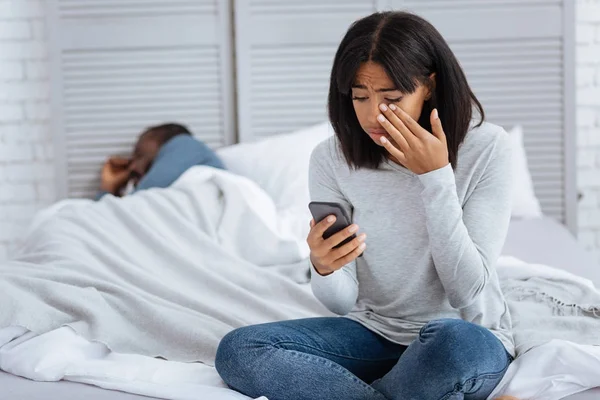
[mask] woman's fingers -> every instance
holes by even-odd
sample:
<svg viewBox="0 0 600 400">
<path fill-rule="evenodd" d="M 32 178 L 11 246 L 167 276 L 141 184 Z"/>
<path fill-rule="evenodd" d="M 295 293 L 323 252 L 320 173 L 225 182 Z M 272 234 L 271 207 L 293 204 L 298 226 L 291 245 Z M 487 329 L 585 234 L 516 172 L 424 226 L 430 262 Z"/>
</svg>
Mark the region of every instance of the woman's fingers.
<svg viewBox="0 0 600 400">
<path fill-rule="evenodd" d="M 329 216 L 325 218 L 315 225 L 315 233 L 318 237 L 322 237 L 326 230 L 335 223 L 336 219 L 335 215 L 329 215 Z"/>
<path fill-rule="evenodd" d="M 349 263 L 353 261 L 357 258 L 365 251 L 366 247 L 366 243 L 364 242 L 360 244 L 347 254 L 336 260 L 332 264 L 332 269 L 337 270 L 341 268 Z"/>
<path fill-rule="evenodd" d="M 333 215 L 329 215 L 329 216 L 319 222 L 320 223 L 315 223 L 314 218 L 311 222 L 311 230 L 308 235 L 307 242 L 311 250 L 318 249 L 320 244 L 322 240 L 323 235 L 327 229 L 335 223 L 336 217 Z"/>
<path fill-rule="evenodd" d="M 392 110 L 395 114 L 410 131 L 416 137 L 420 139 L 425 140 L 430 136 L 430 133 L 425 129 L 416 121 L 409 115 L 399 107 L 394 106 Z"/>
<path fill-rule="evenodd" d="M 441 141 L 446 144 L 446 138 L 438 113 L 438 111 L 439 110 L 435 109 L 431 111 L 430 120 L 433 134 Z"/>
<path fill-rule="evenodd" d="M 401 163 L 406 166 L 406 157 L 405 153 L 398 149 L 388 140 L 384 137 L 381 138 L 381 143 L 387 151 Z"/>
<path fill-rule="evenodd" d="M 356 233 L 359 228 L 357 224 L 352 224 L 336 233 L 327 239 L 323 239 L 323 235 L 328 228 L 335 223 L 335 217 L 332 215 L 316 224 L 314 219 L 310 221 L 311 229 L 307 241 L 311 250 L 311 260 L 316 267 L 315 261 L 320 266 L 322 270 L 329 271 L 336 271 L 355 259 L 363 253 L 366 247 L 365 240 L 367 234 L 361 234 L 343 245 L 335 248 Z"/>
<path fill-rule="evenodd" d="M 364 233 L 359 235 L 351 241 L 336 249 L 333 249 L 331 253 L 331 257 L 336 261 L 344 257 L 352 252 L 365 243 L 366 238 L 366 234 Z M 366 243 L 365 246 L 366 248 Z"/>
<path fill-rule="evenodd" d="M 409 148 L 414 145 L 415 137 L 412 133 L 392 110 L 392 107 L 398 108 L 391 104 L 390 103 L 389 107 L 384 104 L 380 104 L 379 108 L 382 112 L 383 118 L 378 118 L 380 123 L 385 123 L 386 121 L 397 130 L 400 135 L 395 135 L 391 132 L 390 134 L 394 140 L 399 145 L 401 150 L 405 151 Z"/>
<path fill-rule="evenodd" d="M 357 232 L 359 228 L 357 224 L 352 224 L 347 227 L 341 230 L 325 240 L 323 244 L 329 251 Z"/>
</svg>

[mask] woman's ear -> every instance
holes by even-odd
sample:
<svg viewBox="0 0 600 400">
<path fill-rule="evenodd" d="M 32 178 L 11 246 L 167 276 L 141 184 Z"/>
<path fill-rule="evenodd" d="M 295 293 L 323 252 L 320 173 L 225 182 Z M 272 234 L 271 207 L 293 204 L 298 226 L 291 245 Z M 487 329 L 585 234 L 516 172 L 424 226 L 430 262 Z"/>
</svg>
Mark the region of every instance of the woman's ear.
<svg viewBox="0 0 600 400">
<path fill-rule="evenodd" d="M 428 78 L 427 91 L 426 99 L 424 100 L 430 100 L 432 96 L 432 92 L 436 91 L 435 90 L 436 84 L 436 74 L 435 72 L 430 74 Z"/>
<path fill-rule="evenodd" d="M 434 72 L 429 75 L 429 79 L 431 83 L 433 89 L 435 89 L 436 81 L 436 73 Z"/>
</svg>

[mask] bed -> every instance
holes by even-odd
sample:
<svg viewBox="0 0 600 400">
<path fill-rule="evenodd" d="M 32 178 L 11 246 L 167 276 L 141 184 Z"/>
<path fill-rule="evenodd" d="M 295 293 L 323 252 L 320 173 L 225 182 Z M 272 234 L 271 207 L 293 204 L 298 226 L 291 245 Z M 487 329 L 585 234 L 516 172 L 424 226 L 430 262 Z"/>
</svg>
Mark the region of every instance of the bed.
<svg viewBox="0 0 600 400">
<path fill-rule="evenodd" d="M 593 280 L 600 287 L 600 269 L 591 255 L 585 252 L 564 226 L 550 218 L 543 217 L 534 219 L 517 219 L 512 221 L 510 227 L 503 254 L 513 256 L 529 262 L 546 264 L 564 269 Z M 48 398 L 65 400 L 85 398 L 91 400 L 125 400 L 149 398 L 143 396 L 103 389 L 85 384 L 64 381 L 56 382 L 36 382 L 5 373 L 0 371 L 0 386 L 3 399 L 34 400 L 44 400 Z M 565 398 L 571 400 L 590 400 L 600 398 L 600 387 Z"/>
<path fill-rule="evenodd" d="M 229 35 L 234 32 L 234 41 L 225 35 L 218 48 L 222 57 L 189 56 L 190 48 L 176 47 L 193 37 L 213 41 L 213 36 L 168 29 L 175 36 L 166 38 L 162 30 L 152 28 L 148 34 L 134 37 L 138 42 L 147 36 L 150 43 L 131 50 L 120 38 L 128 35 L 98 35 L 103 20 L 78 19 L 84 12 L 63 7 L 54 14 L 69 20 L 69 25 L 53 20 L 52 29 L 77 29 L 62 32 L 61 38 L 77 38 L 60 42 L 61 48 L 54 51 L 55 73 L 62 78 L 55 82 L 58 117 L 53 120 L 55 135 L 62 136 L 57 154 L 65 153 L 65 165 L 59 175 L 65 178 L 60 193 L 68 197 L 92 194 L 97 186 L 96 170 L 107 150 L 119 152 L 129 148 L 132 128 L 132 119 L 146 124 L 171 118 L 171 99 L 165 96 L 164 104 L 152 96 L 152 105 L 144 112 L 137 109 L 147 96 L 140 95 L 128 102 L 121 83 L 92 68 L 107 63 L 115 68 L 127 63 L 135 88 L 142 94 L 157 81 L 154 76 L 179 75 L 183 69 L 192 71 L 180 81 L 185 87 L 203 84 L 195 71 L 206 63 L 215 64 L 206 80 L 214 91 L 198 90 L 201 99 L 191 96 L 189 111 L 176 113 L 176 117 L 188 122 L 198 137 L 215 146 L 234 143 L 234 126 L 238 127 L 237 137 L 242 144 L 230 153 L 228 167 L 255 181 L 275 199 L 278 207 L 308 204 L 308 196 L 301 193 L 307 182 L 302 179 L 287 179 L 286 174 L 306 168 L 306 153 L 322 135 L 311 130 L 299 132 L 301 139 L 292 146 L 284 146 L 274 137 L 262 141 L 277 151 L 270 151 L 250 142 L 279 133 L 283 125 L 290 131 L 324 119 L 326 84 L 333 54 L 341 34 L 352 20 L 376 9 L 390 8 L 410 8 L 431 20 L 445 36 L 463 65 L 475 92 L 486 109 L 488 120 L 502 125 L 508 130 L 516 124 L 524 125 L 522 156 L 527 152 L 532 177 L 525 190 L 538 195 L 545 216 L 537 215 L 533 218 L 515 218 L 511 224 L 504 253 L 531 262 L 552 265 L 591 279 L 600 287 L 600 269 L 596 261 L 581 248 L 570 233 L 575 231 L 576 209 L 574 122 L 574 67 L 573 2 L 558 0 L 546 2 L 528 1 L 526 7 L 514 7 L 514 2 L 465 1 L 456 3 L 418 0 L 352 1 L 352 7 L 335 1 L 322 1 L 322 12 L 316 13 L 302 1 L 270 2 L 235 0 L 234 28 L 218 25 Z M 13 400 L 70 399 L 109 400 L 143 399 L 147 397 L 71 382 L 35 382 L 0 371 L 0 398 Z M 138 73 L 148 69 L 147 54 L 169 59 L 171 63 L 149 73 Z M 285 167 L 273 168 L 273 159 L 244 160 L 240 155 L 249 154 L 270 154 Z M 115 24 L 126 18 L 135 33 L 140 21 L 134 15 L 115 12 Z M 600 398 L 600 388 L 568 397 L 569 400 L 590 400 Z M 212 19 L 230 18 L 229 2 L 217 2 L 224 13 L 209 12 Z M 72 107 L 88 100 L 88 95 L 99 107 L 80 113 Z M 325 30 L 306 33 L 307 22 L 318 24 L 325 19 Z M 185 26 L 214 26 L 192 19 L 198 15 L 182 6 L 192 22 Z M 195 100 L 211 103 L 206 115 L 199 113 Z M 214 110 L 222 110 L 223 124 L 213 121 Z M 181 101 L 178 85 L 167 87 Z M 158 34 L 165 48 L 155 48 L 155 38 Z M 282 96 L 281 85 L 297 96 Z M 229 64 L 232 46 L 235 52 L 235 66 Z M 276 118 L 266 117 L 274 107 L 279 111 Z M 296 68 L 300 62 L 309 62 L 312 68 Z M 104 135 L 107 127 L 120 134 Z M 234 75 L 237 106 L 233 105 Z M 87 90 L 71 91 L 76 85 Z M 91 66 L 85 75 L 79 70 Z M 195 398 L 216 398 L 199 394 Z M 291 183 L 283 188 L 278 181 Z M 223 71 L 236 70 L 229 76 Z"/>
</svg>

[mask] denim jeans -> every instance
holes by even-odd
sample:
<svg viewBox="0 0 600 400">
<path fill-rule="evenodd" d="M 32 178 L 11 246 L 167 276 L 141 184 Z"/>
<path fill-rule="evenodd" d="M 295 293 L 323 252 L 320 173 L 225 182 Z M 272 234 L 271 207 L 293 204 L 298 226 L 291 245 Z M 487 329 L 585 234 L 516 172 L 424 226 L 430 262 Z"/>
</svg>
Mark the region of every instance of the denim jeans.
<svg viewBox="0 0 600 400">
<path fill-rule="evenodd" d="M 512 360 L 501 342 L 488 330 L 480 326 L 457 319 L 442 319 L 431 321 L 422 328 L 418 337 L 408 347 L 393 343 L 352 320 L 341 317 L 323 317 L 277 322 L 239 328 L 226 335 L 221 342 L 217 352 L 215 366 L 224 381 L 233 389 L 252 397 L 266 396 L 271 400 L 336 400 L 447 400 L 451 399 L 484 400 L 501 380 Z"/>
</svg>

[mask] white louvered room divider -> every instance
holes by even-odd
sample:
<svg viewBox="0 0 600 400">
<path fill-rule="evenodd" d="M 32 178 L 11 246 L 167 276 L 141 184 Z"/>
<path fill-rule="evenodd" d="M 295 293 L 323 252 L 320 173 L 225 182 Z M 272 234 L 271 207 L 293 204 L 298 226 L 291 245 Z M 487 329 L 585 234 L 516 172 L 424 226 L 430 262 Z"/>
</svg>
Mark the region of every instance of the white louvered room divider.
<svg viewBox="0 0 600 400">
<path fill-rule="evenodd" d="M 574 98 L 574 4 L 568 0 L 132 0 L 56 0 L 51 18 L 56 56 L 53 73 L 56 125 L 58 160 L 62 152 L 66 161 L 58 170 L 64 196 L 89 196 L 97 187 L 100 164 L 106 155 L 127 151 L 140 130 L 153 123 L 172 121 L 187 122 L 198 136 L 215 147 L 237 141 L 250 141 L 326 120 L 326 99 L 333 56 L 342 36 L 353 21 L 376 10 L 409 9 L 430 20 L 444 35 L 459 59 L 475 92 L 484 105 L 488 120 L 508 128 L 522 123 L 536 192 L 545 214 L 565 223 L 573 232 L 576 222 Z"/>
<path fill-rule="evenodd" d="M 326 120 L 326 104 L 330 73 L 334 54 L 344 34 L 352 22 L 377 10 L 379 1 L 374 0 L 235 0 L 235 37 L 239 130 L 239 140 L 253 140 L 260 137 L 288 131 Z"/>
<path fill-rule="evenodd" d="M 58 0 L 48 2 L 53 51 L 53 115 L 57 147 L 59 193 L 66 197 L 91 197 L 99 187 L 100 166 L 109 154 L 129 154 L 138 134 L 147 126 L 165 122 L 179 122 L 188 125 L 197 136 L 214 147 L 232 143 L 234 138 L 233 81 L 231 41 L 231 10 L 228 0 Z"/>
</svg>

